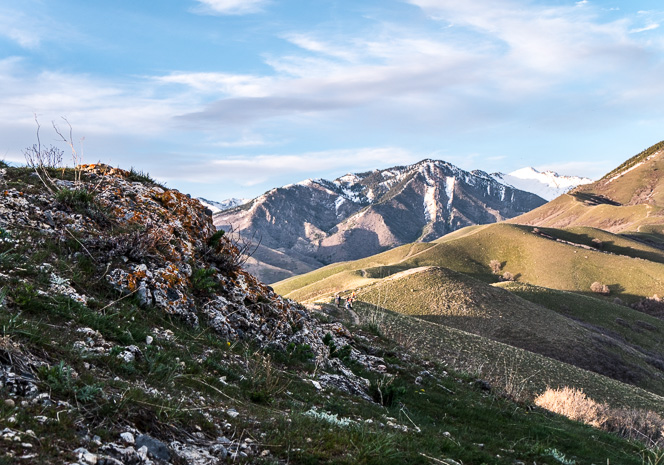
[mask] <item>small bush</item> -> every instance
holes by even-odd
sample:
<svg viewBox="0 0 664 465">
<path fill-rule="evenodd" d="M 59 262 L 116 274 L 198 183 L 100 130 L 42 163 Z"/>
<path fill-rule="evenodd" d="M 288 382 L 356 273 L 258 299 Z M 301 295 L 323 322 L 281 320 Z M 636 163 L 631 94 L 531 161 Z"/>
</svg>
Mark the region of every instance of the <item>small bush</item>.
<svg viewBox="0 0 664 465">
<path fill-rule="evenodd" d="M 286 350 L 290 357 L 291 361 L 303 362 L 307 362 L 313 359 L 315 355 L 311 348 L 310 344 L 296 344 L 292 342 L 287 345 Z"/>
<path fill-rule="evenodd" d="M 219 246 L 221 239 L 225 234 L 225 230 L 219 229 L 221 230 L 218 230 L 209 238 L 207 242 L 209 246 L 215 248 Z"/>
<path fill-rule="evenodd" d="M 195 292 L 203 294 L 208 294 L 214 291 L 218 286 L 218 282 L 215 278 L 216 274 L 215 270 L 211 268 L 199 268 L 194 270 L 191 277 L 191 284 L 194 291 Z"/>
<path fill-rule="evenodd" d="M 591 291 L 602 295 L 608 295 L 610 294 L 610 290 L 608 286 L 599 282 L 593 282 L 590 287 Z"/>
<path fill-rule="evenodd" d="M 489 264 L 493 274 L 499 274 L 502 268 L 502 264 L 500 261 L 496 260 L 491 260 Z"/>
<path fill-rule="evenodd" d="M 55 195 L 55 199 L 59 204 L 79 213 L 84 213 L 93 205 L 94 199 L 94 195 L 83 188 L 73 189 L 64 188 L 57 191 Z"/>
<path fill-rule="evenodd" d="M 629 306 L 638 311 L 654 316 L 658 317 L 664 315 L 664 303 L 656 294 L 655 296 L 648 298 L 643 299 Z"/>
<path fill-rule="evenodd" d="M 606 413 L 607 409 L 606 405 L 600 404 L 589 398 L 581 390 L 564 386 L 562 389 L 548 389 L 542 394 L 535 399 L 535 404 L 545 409 L 562 415 L 573 420 L 582 422 L 597 427 L 599 427 L 605 423 L 607 419 Z"/>
<path fill-rule="evenodd" d="M 381 379 L 371 380 L 369 388 L 369 393 L 375 402 L 387 407 L 394 405 L 396 401 L 406 393 L 406 388 L 403 386 L 395 382 L 395 377 L 385 377 Z"/>
<path fill-rule="evenodd" d="M 139 182 L 145 184 L 157 185 L 160 186 L 160 184 L 147 173 L 142 171 L 136 170 L 132 166 L 126 179 L 131 182 Z"/>
<path fill-rule="evenodd" d="M 596 238 L 595 237 L 592 241 L 592 246 L 598 249 L 598 250 L 602 250 L 604 248 L 604 244 L 600 239 Z"/>
<path fill-rule="evenodd" d="M 510 272 L 507 271 L 503 273 L 502 278 L 503 281 L 515 281 L 515 276 Z"/>
<path fill-rule="evenodd" d="M 598 428 L 617 433 L 626 438 L 644 441 L 650 446 L 664 446 L 664 419 L 656 413 L 649 411 L 633 409 L 611 408 L 606 404 L 597 402 L 586 396 L 581 390 L 564 386 L 562 389 L 553 389 L 549 388 L 542 394 L 535 399 L 535 404 L 545 409 Z"/>
</svg>

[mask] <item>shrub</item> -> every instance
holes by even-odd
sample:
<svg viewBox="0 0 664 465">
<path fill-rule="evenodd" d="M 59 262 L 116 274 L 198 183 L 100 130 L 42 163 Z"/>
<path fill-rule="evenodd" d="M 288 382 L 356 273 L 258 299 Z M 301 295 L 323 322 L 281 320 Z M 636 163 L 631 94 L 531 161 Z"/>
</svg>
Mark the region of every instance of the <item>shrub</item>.
<svg viewBox="0 0 664 465">
<path fill-rule="evenodd" d="M 617 433 L 626 438 L 644 441 L 650 446 L 664 446 L 664 418 L 654 412 L 634 409 L 611 408 L 606 404 L 597 402 L 586 396 L 582 390 L 567 387 L 560 389 L 548 389 L 535 399 L 535 404 L 545 409 L 598 428 Z"/>
<path fill-rule="evenodd" d="M 629 306 L 638 311 L 654 316 L 660 316 L 664 315 L 664 303 L 656 294 L 652 297 L 643 299 Z"/>
<path fill-rule="evenodd" d="M 216 271 L 211 268 L 199 268 L 194 270 L 191 277 L 191 284 L 194 291 L 203 294 L 208 294 L 215 290 L 218 286 L 217 280 L 215 279 Z"/>
<path fill-rule="evenodd" d="M 608 295 L 610 294 L 610 290 L 608 286 L 599 282 L 593 282 L 590 287 L 590 288 L 592 292 L 604 295 Z"/>
<path fill-rule="evenodd" d="M 502 268 L 502 264 L 500 261 L 496 260 L 491 260 L 489 264 L 493 274 L 499 274 Z"/>
<path fill-rule="evenodd" d="M 604 244 L 600 239 L 596 238 L 595 237 L 592 241 L 592 246 L 598 249 L 598 250 L 602 250 L 604 246 Z"/>
<path fill-rule="evenodd" d="M 515 281 L 516 278 L 515 277 L 511 272 L 505 271 L 502 276 L 502 280 L 507 281 Z"/>
<path fill-rule="evenodd" d="M 395 377 L 385 376 L 381 379 L 375 379 L 370 382 L 369 393 L 375 402 L 387 407 L 394 405 L 396 401 L 406 393 L 406 388 L 399 383 L 395 383 Z"/>
<path fill-rule="evenodd" d="M 94 195 L 84 188 L 73 189 L 63 188 L 56 192 L 55 198 L 58 203 L 78 213 L 84 213 L 91 207 L 94 201 Z"/>
<path fill-rule="evenodd" d="M 597 427 L 599 427 L 605 423 L 607 419 L 606 414 L 607 409 L 606 405 L 600 404 L 587 397 L 583 391 L 578 389 L 567 387 L 560 389 L 553 389 L 549 388 L 543 393 L 535 399 L 535 404 L 545 409 L 562 415 L 573 420 L 582 422 Z"/>
<path fill-rule="evenodd" d="M 161 185 L 154 179 L 146 172 L 136 170 L 132 166 L 126 179 L 131 182 L 139 182 L 144 184 Z"/>
</svg>

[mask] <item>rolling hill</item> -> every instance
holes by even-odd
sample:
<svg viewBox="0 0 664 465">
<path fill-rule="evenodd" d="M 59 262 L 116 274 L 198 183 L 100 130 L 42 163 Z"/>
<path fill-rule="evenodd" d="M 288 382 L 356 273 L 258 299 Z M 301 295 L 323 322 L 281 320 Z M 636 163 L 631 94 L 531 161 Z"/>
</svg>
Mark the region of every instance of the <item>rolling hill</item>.
<svg viewBox="0 0 664 465">
<path fill-rule="evenodd" d="M 484 338 L 527 350 L 660 393 L 664 393 L 664 352 L 659 341 L 664 331 L 664 322 L 626 306 L 613 303 L 615 297 L 626 303 L 637 302 L 660 292 L 664 281 L 664 251 L 622 236 L 587 227 L 560 230 L 502 223 L 465 228 L 432 242 L 406 245 L 365 259 L 333 265 L 275 284 L 276 291 L 300 301 L 327 301 L 337 292 L 355 290 L 361 302 L 478 335 Z M 497 262 L 501 273 L 509 272 L 519 282 L 501 282 L 491 266 L 492 261 Z M 591 284 L 597 281 L 609 285 L 610 295 L 604 296 L 591 291 Z"/>
<path fill-rule="evenodd" d="M 639 239 L 661 246 L 664 232 L 664 179 L 661 175 L 664 169 L 664 142 L 660 142 L 631 158 L 596 182 L 580 186 L 542 206 L 510 220 L 511 223 L 562 228 L 577 226 L 588 226 L 616 233 L 627 234 Z"/>
</svg>

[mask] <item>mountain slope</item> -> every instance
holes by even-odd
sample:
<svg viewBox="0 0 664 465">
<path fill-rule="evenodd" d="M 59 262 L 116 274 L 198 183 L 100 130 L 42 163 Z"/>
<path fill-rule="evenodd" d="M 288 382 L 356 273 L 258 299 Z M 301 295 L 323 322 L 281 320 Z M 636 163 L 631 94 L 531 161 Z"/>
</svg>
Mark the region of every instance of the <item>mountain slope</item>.
<svg viewBox="0 0 664 465">
<path fill-rule="evenodd" d="M 562 176 L 552 171 L 541 172 L 531 167 L 526 167 L 507 174 L 499 173 L 493 173 L 492 176 L 500 182 L 508 184 L 525 191 L 534 193 L 539 196 L 549 201 L 561 195 L 578 186 L 591 183 L 592 179 L 575 176 Z"/>
<path fill-rule="evenodd" d="M 332 182 L 324 180 L 310 180 L 272 190 L 242 206 L 216 214 L 214 218 L 215 225 L 223 229 L 233 229 L 246 237 L 260 238 L 261 246 L 293 258 L 299 268 L 314 267 L 330 263 L 361 258 L 410 242 L 432 240 L 468 225 L 491 223 L 516 216 L 544 203 L 543 199 L 498 182 L 484 172 L 479 171 L 467 172 L 443 161 L 425 160 L 413 165 L 363 173 L 346 175 Z M 249 270 L 268 280 L 293 276 L 292 271 L 282 268 L 264 250 L 249 266 Z M 284 270 L 279 277 L 278 269 Z"/>
<path fill-rule="evenodd" d="M 646 236 L 654 232 L 656 244 L 661 241 L 664 225 L 664 179 L 661 174 L 664 169 L 664 143 L 660 142 L 633 157 L 598 181 L 577 188 L 547 204 L 508 221 L 514 223 L 553 227 L 589 226 L 617 233 L 634 234 Z"/>
<path fill-rule="evenodd" d="M 390 319 L 390 329 L 423 336 L 422 347 L 407 346 L 365 327 L 337 322 L 329 306 L 322 315 L 283 298 L 239 268 L 237 243 L 215 231 L 203 205 L 187 196 L 155 184 L 147 176 L 99 165 L 72 170 L 42 168 L 45 184 L 28 169 L 0 166 L 0 328 L 1 464 L 66 464 L 220 465 L 224 463 L 255 463 L 396 465 L 406 463 L 484 463 L 488 465 L 549 462 L 561 457 L 581 463 L 642 464 L 642 445 L 544 411 L 524 402 L 556 382 L 587 387 L 593 398 L 632 409 L 662 410 L 660 396 L 483 338 L 413 318 Z M 514 362 L 512 375 L 529 379 L 520 404 L 507 398 L 499 376 L 460 374 L 469 358 L 459 357 L 457 341 L 474 350 L 477 361 L 499 353 Z M 534 366 L 546 373 L 537 379 L 529 373 Z"/>
<path fill-rule="evenodd" d="M 604 323 L 598 327 L 597 321 L 585 320 L 582 314 L 547 307 L 546 298 L 559 299 L 542 291 L 537 308 L 508 293 L 502 294 L 489 286 L 498 280 L 491 267 L 494 261 L 500 273 L 508 272 L 521 283 L 564 291 L 573 291 L 601 304 L 617 297 L 629 303 L 641 301 L 659 292 L 664 281 L 664 251 L 605 231 L 583 228 L 561 230 L 514 225 L 502 223 L 464 228 L 430 243 L 406 245 L 365 259 L 333 265 L 275 284 L 276 290 L 291 298 L 302 301 L 328 299 L 337 292 L 355 289 L 361 300 L 385 308 L 434 321 L 551 357 L 664 393 L 664 349 L 650 340 L 635 338 L 634 331 L 653 331 L 654 335 L 664 332 L 664 323 L 627 307 L 620 307 L 621 311 L 633 316 L 628 318 L 611 307 L 607 312 L 626 325 Z M 590 290 L 594 282 L 607 283 L 610 296 L 602 296 Z M 570 307 L 588 305 L 567 298 Z"/>
</svg>

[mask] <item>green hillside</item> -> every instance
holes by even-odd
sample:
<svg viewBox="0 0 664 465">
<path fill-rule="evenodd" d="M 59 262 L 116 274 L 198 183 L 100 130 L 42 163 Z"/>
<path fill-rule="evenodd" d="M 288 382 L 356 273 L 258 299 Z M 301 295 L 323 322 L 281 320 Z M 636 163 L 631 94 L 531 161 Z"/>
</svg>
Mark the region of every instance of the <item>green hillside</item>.
<svg viewBox="0 0 664 465">
<path fill-rule="evenodd" d="M 660 142 L 631 158 L 596 182 L 580 186 L 550 202 L 518 217 L 507 220 L 511 223 L 561 228 L 576 226 L 589 226 L 623 234 L 646 233 L 657 235 L 655 240 L 660 246 L 664 235 L 664 185 L 661 174 L 664 169 L 664 142 Z"/>
<path fill-rule="evenodd" d="M 661 293 L 664 283 L 664 256 L 662 251 L 639 242 L 614 234 L 590 228 L 575 228 L 559 230 L 501 223 L 464 229 L 429 244 L 407 245 L 366 259 L 333 265 L 275 284 L 276 291 L 297 300 L 305 301 L 353 288 L 407 269 L 425 266 L 442 266 L 490 283 L 499 280 L 489 267 L 492 259 L 501 263 L 501 273 L 509 272 L 519 281 L 539 286 L 591 295 L 591 283 L 598 282 L 608 285 L 611 293 L 606 299 L 611 300 L 618 296 L 626 302 L 632 302 Z M 593 239 L 600 241 L 599 249 Z M 343 277 L 334 275 L 345 272 Z"/>
</svg>

